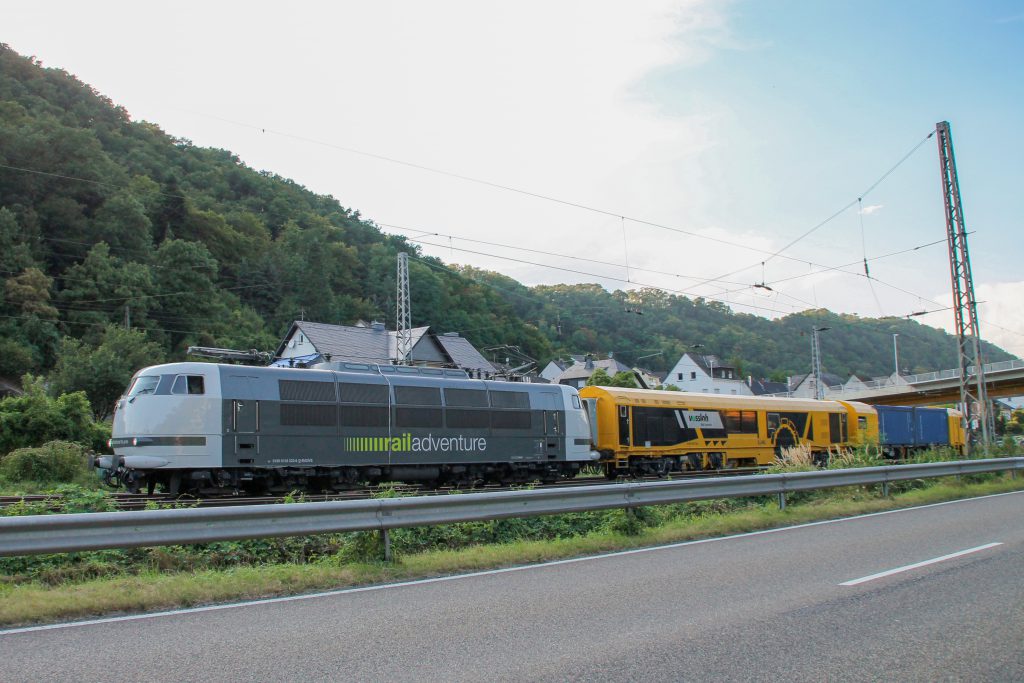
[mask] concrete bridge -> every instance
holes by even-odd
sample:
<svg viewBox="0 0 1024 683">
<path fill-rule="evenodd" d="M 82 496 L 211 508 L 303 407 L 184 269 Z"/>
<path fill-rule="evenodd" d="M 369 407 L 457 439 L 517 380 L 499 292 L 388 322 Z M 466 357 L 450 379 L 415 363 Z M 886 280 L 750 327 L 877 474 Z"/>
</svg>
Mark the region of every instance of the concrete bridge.
<svg viewBox="0 0 1024 683">
<path fill-rule="evenodd" d="M 842 386 L 826 387 L 825 399 L 859 401 L 870 404 L 921 406 L 960 402 L 959 368 L 915 375 L 902 376 L 897 384 L 890 379 L 873 382 L 867 382 L 863 388 L 847 389 Z M 1024 396 L 1024 359 L 984 364 L 989 399 Z M 971 365 L 967 370 L 973 378 L 975 369 Z"/>
</svg>

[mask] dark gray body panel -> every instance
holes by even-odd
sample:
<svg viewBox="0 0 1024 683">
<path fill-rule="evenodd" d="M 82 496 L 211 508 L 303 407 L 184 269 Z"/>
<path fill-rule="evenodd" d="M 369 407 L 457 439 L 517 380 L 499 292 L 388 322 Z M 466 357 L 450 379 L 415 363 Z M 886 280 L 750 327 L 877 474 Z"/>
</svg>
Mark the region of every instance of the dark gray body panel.
<svg viewBox="0 0 1024 683">
<path fill-rule="evenodd" d="M 261 468 L 553 462 L 566 461 L 565 407 L 561 389 L 549 385 L 475 380 L 450 372 L 433 376 L 410 372 L 405 368 L 370 367 L 364 372 L 268 367 L 220 366 L 222 391 L 223 467 Z"/>
</svg>

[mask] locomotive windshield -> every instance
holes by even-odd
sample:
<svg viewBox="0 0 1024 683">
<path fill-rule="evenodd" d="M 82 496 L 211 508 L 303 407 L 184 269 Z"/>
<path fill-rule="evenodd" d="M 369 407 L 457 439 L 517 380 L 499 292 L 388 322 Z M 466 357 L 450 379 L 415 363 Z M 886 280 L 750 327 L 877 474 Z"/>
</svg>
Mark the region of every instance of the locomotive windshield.
<svg viewBox="0 0 1024 683">
<path fill-rule="evenodd" d="M 128 392 L 128 398 L 133 398 L 141 394 L 154 393 L 159 382 L 159 376 L 139 376 L 133 383 Z"/>
</svg>

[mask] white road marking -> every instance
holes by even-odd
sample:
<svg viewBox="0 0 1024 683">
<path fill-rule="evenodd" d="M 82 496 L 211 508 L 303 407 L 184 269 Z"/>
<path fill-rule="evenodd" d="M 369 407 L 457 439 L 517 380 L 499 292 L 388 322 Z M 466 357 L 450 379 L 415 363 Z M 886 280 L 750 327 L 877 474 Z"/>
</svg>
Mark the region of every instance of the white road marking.
<svg viewBox="0 0 1024 683">
<path fill-rule="evenodd" d="M 994 542 L 949 554 L 943 556 L 896 568 L 844 582 L 839 584 L 841 586 L 855 586 L 870 581 L 941 562 L 1002 545 L 1002 542 Z"/>
<path fill-rule="evenodd" d="M 604 559 L 744 538 L 857 520 L 973 501 L 1024 493 L 1023 490 L 1002 493 L 872 513 L 836 519 L 826 520 L 719 537 L 680 542 L 671 544 L 633 549 L 588 556 L 453 575 L 386 584 L 380 584 L 307 594 L 212 605 L 156 612 L 16 628 L 0 631 L 0 636 L 33 632 L 138 620 L 296 601 L 444 582 Z"/>
</svg>

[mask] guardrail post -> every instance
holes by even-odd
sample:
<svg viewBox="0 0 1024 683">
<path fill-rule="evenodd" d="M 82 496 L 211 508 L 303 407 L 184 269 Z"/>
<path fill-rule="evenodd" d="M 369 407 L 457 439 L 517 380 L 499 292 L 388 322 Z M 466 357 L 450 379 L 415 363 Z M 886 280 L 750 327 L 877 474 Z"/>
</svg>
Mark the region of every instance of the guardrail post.
<svg viewBox="0 0 1024 683">
<path fill-rule="evenodd" d="M 785 510 L 786 506 L 786 498 L 784 492 L 780 492 L 777 494 L 778 498 L 778 506 L 780 510 Z"/>
<path fill-rule="evenodd" d="M 889 495 L 889 482 L 887 481 L 883 481 L 882 484 L 882 493 L 883 497 L 888 497 Z"/>
<path fill-rule="evenodd" d="M 384 559 L 387 563 L 392 561 L 392 554 L 391 541 L 389 529 L 381 529 L 381 533 L 384 549 Z"/>
</svg>

